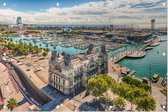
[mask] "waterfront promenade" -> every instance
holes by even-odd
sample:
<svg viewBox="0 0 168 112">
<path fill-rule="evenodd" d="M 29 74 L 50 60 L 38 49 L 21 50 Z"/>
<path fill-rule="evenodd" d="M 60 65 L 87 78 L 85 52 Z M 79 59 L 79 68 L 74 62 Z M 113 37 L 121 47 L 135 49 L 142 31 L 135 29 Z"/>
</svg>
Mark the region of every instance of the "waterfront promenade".
<svg viewBox="0 0 168 112">
<path fill-rule="evenodd" d="M 17 100 L 18 104 L 16 108 L 15 107 L 14 111 L 20 111 L 18 110 L 27 111 L 28 109 L 28 108 L 30 105 L 26 99 L 22 94 L 20 91 L 18 86 L 14 80 L 6 66 L 4 65 L 0 62 L 0 85 L 2 90 L 2 94 L 4 99 L 4 108 L 0 111 L 8 111 L 7 105 L 7 101 L 11 98 L 15 98 Z"/>
<path fill-rule="evenodd" d="M 151 85 L 152 89 L 152 93 L 151 96 L 155 99 L 156 103 L 156 111 L 165 111 L 161 106 L 161 104 L 166 104 L 166 96 L 161 93 L 160 90 L 162 90 L 164 87 L 155 83 L 152 83 Z M 108 74 L 109 75 L 114 79 L 119 82 L 122 82 L 121 72 L 124 71 L 129 71 L 129 69 L 125 67 L 121 66 L 118 64 L 114 63 L 111 61 L 109 61 Z M 132 77 L 138 80 L 142 81 L 140 78 L 134 77 Z"/>
<path fill-rule="evenodd" d="M 131 50 L 127 50 L 120 52 L 116 54 L 112 57 L 111 56 L 110 61 L 113 61 L 111 62 L 115 63 L 121 60 L 126 57 L 130 57 L 139 58 L 144 57 L 146 54 L 144 50 L 145 48 L 151 45 L 154 41 L 153 41 L 149 43 L 144 45 L 144 46 L 141 47 L 136 49 Z"/>
</svg>

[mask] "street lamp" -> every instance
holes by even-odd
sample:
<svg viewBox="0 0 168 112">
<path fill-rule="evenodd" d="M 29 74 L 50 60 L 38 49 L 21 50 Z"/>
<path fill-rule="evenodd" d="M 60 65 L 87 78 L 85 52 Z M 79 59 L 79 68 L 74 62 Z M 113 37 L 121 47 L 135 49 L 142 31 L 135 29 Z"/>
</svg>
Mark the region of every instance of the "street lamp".
<svg viewBox="0 0 168 112">
<path fill-rule="evenodd" d="M 149 57 L 149 63 L 150 71 L 149 75 L 150 73 L 149 77 L 150 81 L 151 92 L 150 90 L 150 96 L 152 94 L 152 90 L 151 83 L 152 79 L 151 81 L 152 77 L 152 73 L 151 70 L 152 70 L 151 66 L 151 62 Z M 166 56 L 166 53 L 162 53 L 163 56 Z"/>
</svg>

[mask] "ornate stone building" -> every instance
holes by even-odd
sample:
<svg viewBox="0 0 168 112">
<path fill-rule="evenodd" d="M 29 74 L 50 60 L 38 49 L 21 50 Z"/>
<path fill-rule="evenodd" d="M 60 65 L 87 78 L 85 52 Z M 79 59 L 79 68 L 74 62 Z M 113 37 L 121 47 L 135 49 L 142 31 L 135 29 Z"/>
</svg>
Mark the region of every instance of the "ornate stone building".
<svg viewBox="0 0 168 112">
<path fill-rule="evenodd" d="M 103 74 L 107 73 L 108 63 L 108 59 L 107 54 L 105 48 L 105 46 L 101 46 L 101 47 L 99 50 L 95 51 L 92 50 L 93 48 L 91 45 L 86 54 L 80 54 L 72 56 L 64 54 L 64 56 L 57 54 L 56 50 L 52 52 L 52 54 L 51 58 L 49 62 L 49 84 L 66 95 L 68 95 L 72 93 L 78 89 L 82 86 L 85 86 L 89 78 L 99 74 Z"/>
</svg>

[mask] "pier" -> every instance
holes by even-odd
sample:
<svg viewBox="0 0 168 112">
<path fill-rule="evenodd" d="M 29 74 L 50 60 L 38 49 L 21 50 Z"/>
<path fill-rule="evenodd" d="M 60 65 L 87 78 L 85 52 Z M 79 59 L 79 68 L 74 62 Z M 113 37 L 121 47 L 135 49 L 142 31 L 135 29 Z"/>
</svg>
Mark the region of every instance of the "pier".
<svg viewBox="0 0 168 112">
<path fill-rule="evenodd" d="M 110 59 L 111 61 L 115 63 L 125 58 L 125 57 L 136 58 L 140 58 L 145 56 L 146 55 L 145 50 L 145 48 L 149 46 L 155 42 L 156 41 L 151 41 L 151 42 L 146 44 L 140 48 L 139 48 L 132 50 L 128 50 L 120 52 Z"/>
</svg>

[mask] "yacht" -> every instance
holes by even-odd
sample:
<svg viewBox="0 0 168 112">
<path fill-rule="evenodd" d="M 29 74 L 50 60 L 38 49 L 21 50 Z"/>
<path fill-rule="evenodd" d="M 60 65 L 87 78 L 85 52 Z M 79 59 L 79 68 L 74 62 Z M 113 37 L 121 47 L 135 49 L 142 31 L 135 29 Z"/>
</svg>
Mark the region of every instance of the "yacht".
<svg viewBox="0 0 168 112">
<path fill-rule="evenodd" d="M 143 50 L 149 50 L 153 49 L 153 47 L 147 47 Z"/>
<path fill-rule="evenodd" d="M 156 83 L 159 79 L 161 77 L 157 74 L 153 74 L 152 79 L 152 81 Z"/>
<path fill-rule="evenodd" d="M 150 45 L 150 47 L 154 47 L 160 45 L 160 43 L 161 42 L 158 41 L 154 42 L 154 43 Z"/>
</svg>

